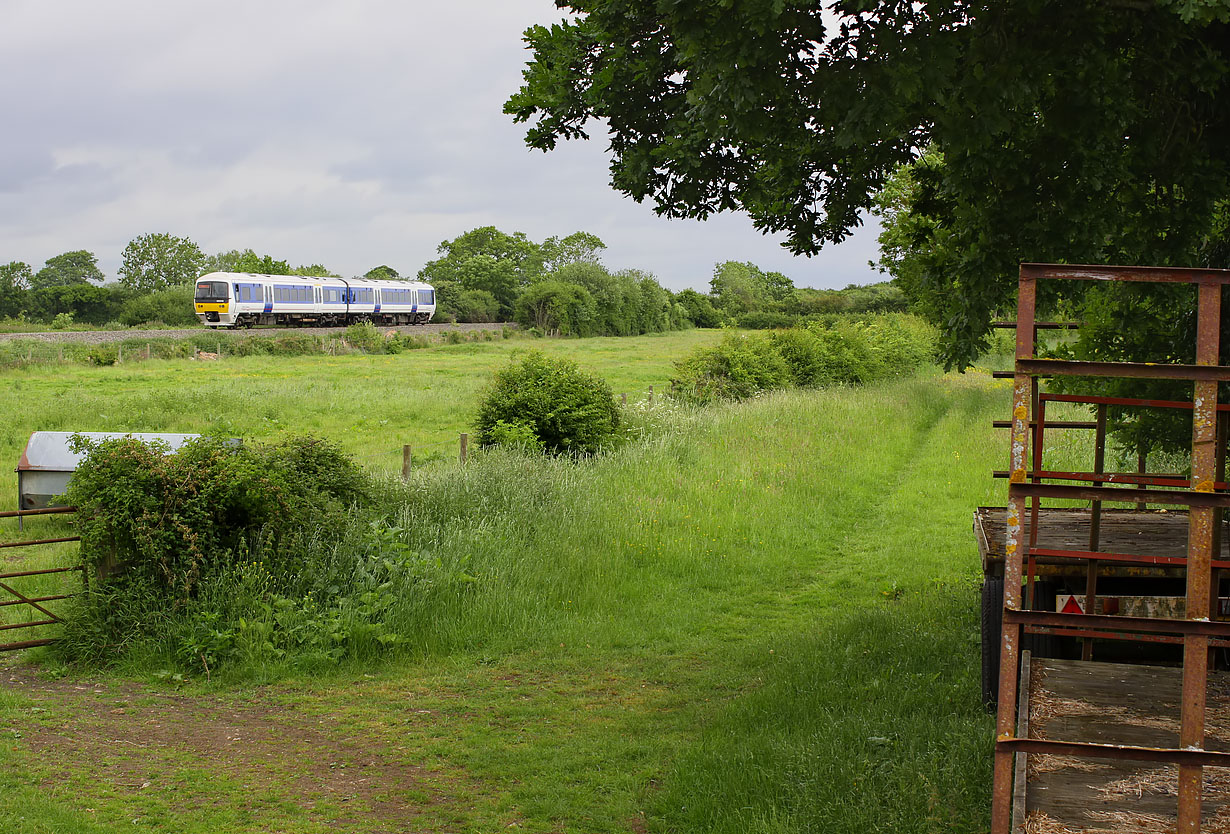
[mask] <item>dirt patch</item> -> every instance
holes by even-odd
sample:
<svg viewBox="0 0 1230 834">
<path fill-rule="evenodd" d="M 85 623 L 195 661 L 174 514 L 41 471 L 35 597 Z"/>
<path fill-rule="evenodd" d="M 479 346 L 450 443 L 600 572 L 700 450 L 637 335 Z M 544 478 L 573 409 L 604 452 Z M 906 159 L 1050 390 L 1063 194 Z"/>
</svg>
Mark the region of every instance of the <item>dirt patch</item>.
<svg viewBox="0 0 1230 834">
<path fill-rule="evenodd" d="M 342 830 L 432 831 L 451 817 L 447 809 L 471 802 L 476 788 L 463 775 L 427 768 L 396 745 L 396 738 L 356 735 L 355 731 L 264 689 L 218 696 L 180 694 L 134 684 L 74 680 L 46 681 L 23 669 L 0 669 L 0 680 L 7 689 L 20 691 L 33 702 L 28 718 L 4 728 L 29 750 L 31 760 L 38 763 L 38 783 L 49 792 L 71 784 L 83 774 L 111 791 L 152 798 L 172 812 L 184 812 L 223 801 L 256 808 L 272 799 L 294 804 L 306 818 Z M 430 714 L 415 713 L 414 721 L 434 721 Z"/>
</svg>

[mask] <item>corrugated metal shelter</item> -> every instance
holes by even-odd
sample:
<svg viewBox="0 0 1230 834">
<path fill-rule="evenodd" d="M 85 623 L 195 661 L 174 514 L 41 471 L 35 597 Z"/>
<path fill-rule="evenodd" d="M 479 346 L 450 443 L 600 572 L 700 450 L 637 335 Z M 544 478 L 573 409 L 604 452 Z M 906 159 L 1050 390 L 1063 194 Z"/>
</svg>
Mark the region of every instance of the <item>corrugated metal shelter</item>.
<svg viewBox="0 0 1230 834">
<path fill-rule="evenodd" d="M 31 436 L 17 466 L 19 509 L 26 510 L 51 506 L 55 497 L 64 494 L 71 476 L 86 453 L 73 452 L 69 444 L 70 438 L 77 435 L 96 441 L 132 437 L 143 442 L 164 441 L 173 451 L 192 440 L 199 438 L 198 434 L 101 432 L 73 432 L 35 431 Z"/>
</svg>

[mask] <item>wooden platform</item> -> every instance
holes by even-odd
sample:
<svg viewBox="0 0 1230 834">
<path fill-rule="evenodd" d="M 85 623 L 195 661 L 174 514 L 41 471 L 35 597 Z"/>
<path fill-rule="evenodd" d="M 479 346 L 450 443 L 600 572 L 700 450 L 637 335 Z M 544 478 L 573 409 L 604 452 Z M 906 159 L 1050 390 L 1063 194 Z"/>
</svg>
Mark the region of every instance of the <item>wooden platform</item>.
<svg viewBox="0 0 1230 834">
<path fill-rule="evenodd" d="M 1032 738 L 1177 748 L 1180 710 L 1181 669 L 1039 658 L 1030 658 L 1028 688 L 1028 734 Z M 1029 754 L 1025 760 L 1024 824 L 1016 834 L 1150 834 L 1175 831 L 1177 807 L 1177 766 Z M 1210 674 L 1205 748 L 1230 752 L 1230 673 L 1214 672 Z M 1202 832 L 1230 834 L 1230 768 L 1206 768 Z"/>
<path fill-rule="evenodd" d="M 1102 551 L 1155 556 L 1182 557 L 1186 555 L 1188 536 L 1188 516 L 1185 510 L 1175 511 L 1120 509 L 1102 509 L 1099 546 Z M 1088 550 L 1091 514 L 1089 509 L 1052 508 L 1042 507 L 1039 516 L 1037 547 L 1056 549 Z M 1006 509 L 1002 507 L 979 507 L 974 514 L 974 530 L 985 569 L 1003 563 L 1006 531 Z M 1107 566 L 1102 569 L 1107 573 L 1117 572 L 1122 575 L 1183 577 L 1183 567 Z M 1085 565 L 1083 560 L 1040 558 L 1039 564 L 1052 567 Z M 1221 558 L 1230 559 L 1230 521 L 1226 521 L 1222 537 Z M 1028 541 L 1031 517 L 1026 513 L 1023 526 L 1024 536 Z M 1040 570 L 1040 575 L 1056 572 Z"/>
</svg>

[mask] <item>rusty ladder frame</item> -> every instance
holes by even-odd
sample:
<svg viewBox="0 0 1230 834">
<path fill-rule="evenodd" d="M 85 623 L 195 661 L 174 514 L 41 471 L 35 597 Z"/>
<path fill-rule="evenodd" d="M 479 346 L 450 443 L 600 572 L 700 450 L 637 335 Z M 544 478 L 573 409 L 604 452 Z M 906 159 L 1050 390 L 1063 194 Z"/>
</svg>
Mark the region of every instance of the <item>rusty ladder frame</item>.
<svg viewBox="0 0 1230 834">
<path fill-rule="evenodd" d="M 1218 492 L 1226 475 L 1219 464 L 1225 435 L 1218 431 L 1218 383 L 1230 381 L 1230 367 L 1219 365 L 1222 288 L 1230 283 L 1230 270 L 1025 264 L 1020 265 L 1013 394 L 1002 631 L 992 799 L 992 834 L 1011 834 L 1014 760 L 1018 752 L 1146 761 L 1178 765 L 1178 834 L 1200 832 L 1204 766 L 1230 767 L 1230 754 L 1204 750 L 1204 730 L 1211 647 L 1230 640 L 1230 622 L 1215 621 L 1213 577 L 1221 511 L 1230 505 L 1230 493 Z M 1037 514 L 1041 498 L 1092 500 L 1096 515 L 1103 501 L 1189 506 L 1188 552 L 1186 558 L 1186 618 L 1160 619 L 1092 614 L 1032 611 L 1022 598 L 1023 570 L 1037 555 Z M 1180 735 L 1178 748 L 1155 748 L 1017 737 L 1021 636 L 1025 630 L 1087 635 L 1085 646 L 1091 646 L 1093 636 L 1183 642 L 1183 661 Z M 1088 376 L 1186 380 L 1194 383 L 1191 481 L 1160 477 L 1111 478 L 1108 473 L 1051 473 L 1041 468 L 1041 438 L 1046 419 L 1037 379 L 1054 376 Z M 1036 356 L 1036 305 L 1038 281 L 1046 279 L 1195 284 L 1198 295 L 1196 365 L 1043 360 Z M 1090 577 L 1096 576 L 1095 562 L 1122 554 L 1100 554 L 1091 535 L 1091 548 L 1082 556 L 1090 561 Z M 1100 402 L 1096 426 L 1100 441 L 1104 442 L 1106 402 Z M 1043 483 L 1047 479 L 1088 481 L 1086 485 Z M 1033 520 L 1027 541 L 1022 521 L 1029 510 Z M 1104 468 L 1099 454 L 1094 469 Z"/>
<path fill-rule="evenodd" d="M 83 563 L 75 566 L 0 573 L 0 591 L 14 598 L 0 601 L 0 607 L 27 605 L 47 619 L 0 625 L 0 631 L 40 627 L 62 622 L 61 618 L 42 604 L 70 598 L 76 595 L 69 593 L 35 597 L 26 596 L 12 586 L 8 580 L 29 576 L 76 572 L 80 570 L 84 587 L 88 588 L 88 571 Z M 76 507 L 50 507 L 52 508 L 0 512 L 0 518 L 16 518 L 20 521 L 29 516 L 76 513 Z M 0 543 L 0 549 L 38 546 L 66 542 L 80 541 L 80 536 L 74 536 Z M 41 638 L 0 644 L 0 651 L 13 651 L 47 645 L 56 642 L 56 638 Z"/>
</svg>

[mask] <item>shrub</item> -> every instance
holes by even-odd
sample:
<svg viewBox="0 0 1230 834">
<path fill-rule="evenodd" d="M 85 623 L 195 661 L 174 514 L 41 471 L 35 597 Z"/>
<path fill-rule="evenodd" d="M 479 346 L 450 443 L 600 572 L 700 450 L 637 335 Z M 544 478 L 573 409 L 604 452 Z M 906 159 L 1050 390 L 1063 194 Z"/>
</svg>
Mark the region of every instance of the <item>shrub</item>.
<svg viewBox="0 0 1230 834">
<path fill-rule="evenodd" d="M 825 329 L 819 329 L 815 331 L 823 356 L 823 372 L 816 384 L 823 385 L 841 384 L 850 385 L 866 384 L 881 376 L 881 366 L 860 329 L 853 325 L 843 325 Z"/>
<path fill-rule="evenodd" d="M 737 317 L 736 322 L 739 328 L 762 330 L 770 329 L 789 328 L 798 323 L 798 317 L 787 313 L 768 311 L 757 311 L 743 314 Z"/>
<path fill-rule="evenodd" d="M 912 373 L 936 358 L 937 330 L 915 316 L 902 313 L 867 317 L 827 316 L 803 326 L 765 334 L 727 335 L 718 346 L 700 349 L 676 364 L 676 378 L 672 380 L 672 396 L 701 404 L 720 399 L 741 400 L 767 390 L 795 385 L 810 387 L 863 384 L 884 378 Z"/>
<path fill-rule="evenodd" d="M 828 370 L 828 356 L 820 340 L 814 332 L 801 328 L 776 331 L 769 336 L 770 341 L 788 365 L 796 385 L 803 387 L 819 387 L 830 381 Z"/>
<path fill-rule="evenodd" d="M 482 323 L 499 321 L 500 303 L 492 293 L 484 290 L 465 290 L 457 294 L 453 302 L 456 320 L 463 322 L 477 322 Z"/>
<path fill-rule="evenodd" d="M 533 426 L 523 422 L 507 422 L 503 420 L 497 420 L 490 432 L 491 445 L 512 449 L 518 449 L 526 452 L 539 453 L 543 452 L 543 445 L 539 439 Z"/>
<path fill-rule="evenodd" d="M 370 322 L 363 322 L 347 326 L 344 337 L 347 343 L 365 353 L 384 353 L 386 348 L 384 335 Z"/>
<path fill-rule="evenodd" d="M 727 334 L 717 346 L 700 349 L 676 364 L 676 375 L 671 381 L 671 395 L 681 399 L 698 403 L 706 403 L 721 399 L 743 400 L 765 391 L 786 387 L 794 383 L 790 366 L 767 337 L 759 334 L 741 334 L 732 332 Z"/>
<path fill-rule="evenodd" d="M 564 359 L 548 357 L 536 351 L 496 373 L 492 384 L 481 400 L 476 421 L 476 441 L 483 446 L 493 446 L 512 437 L 524 439 L 528 430 L 545 451 L 554 454 L 592 454 L 613 441 L 619 426 L 619 414 L 611 389 L 605 382 L 582 371 L 575 363 Z"/>
<path fill-rule="evenodd" d="M 68 501 L 77 506 L 83 562 L 101 577 L 67 623 L 69 650 L 90 657 L 154 632 L 177 617 L 187 617 L 183 639 L 189 655 L 207 664 L 218 659 L 225 646 L 200 644 L 207 636 L 225 632 L 218 602 L 234 592 L 237 577 L 258 558 L 269 591 L 285 594 L 301 591 L 319 572 L 310 568 L 313 553 L 351 531 L 347 507 L 367 498 L 372 486 L 354 463 L 328 442 L 312 438 L 293 438 L 277 446 L 237 446 L 218 439 L 200 439 L 171 454 L 163 443 L 143 443 L 130 437 L 93 444 L 78 442 L 89 453 L 78 467 L 68 489 Z"/>
<path fill-rule="evenodd" d="M 910 373 L 921 366 L 935 362 L 938 354 L 938 333 L 932 325 L 913 315 L 894 313 L 874 318 L 865 325 L 865 332 L 868 343 L 877 360 L 883 365 L 885 375 L 898 376 Z"/>
<path fill-rule="evenodd" d="M 173 287 L 130 298 L 123 303 L 119 318 L 124 325 L 130 327 L 142 324 L 159 322 L 171 326 L 190 326 L 198 323 L 193 304 L 194 285 Z"/>
<path fill-rule="evenodd" d="M 116 346 L 109 344 L 102 344 L 91 347 L 87 355 L 91 364 L 100 366 L 115 365 L 118 359 L 118 350 Z"/>
</svg>

